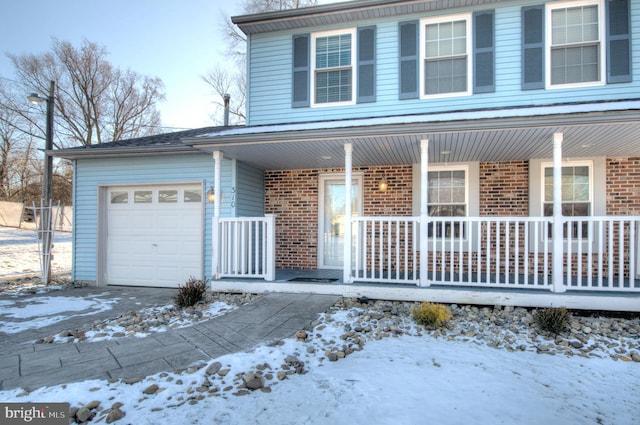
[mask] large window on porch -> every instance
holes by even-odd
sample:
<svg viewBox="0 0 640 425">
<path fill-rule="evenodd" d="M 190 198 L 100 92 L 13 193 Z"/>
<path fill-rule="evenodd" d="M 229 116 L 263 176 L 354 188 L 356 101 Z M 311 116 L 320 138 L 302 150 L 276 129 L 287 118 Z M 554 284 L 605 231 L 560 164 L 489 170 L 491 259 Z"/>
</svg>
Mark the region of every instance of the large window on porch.
<svg viewBox="0 0 640 425">
<path fill-rule="evenodd" d="M 591 162 L 578 162 L 562 167 L 562 215 L 568 217 L 587 217 L 592 215 L 593 207 L 593 194 L 592 186 L 593 166 Z M 543 184 L 544 190 L 543 216 L 553 216 L 553 168 L 552 164 L 543 164 L 543 170 L 544 180 Z M 580 223 L 573 222 L 570 230 L 565 223 L 563 231 L 563 238 L 568 240 L 569 236 L 568 231 L 571 230 L 571 239 L 575 239 L 579 236 L 582 238 L 588 238 L 588 222 Z M 550 224 L 548 231 L 550 238 L 552 235 L 552 229 Z"/>
<path fill-rule="evenodd" d="M 428 211 L 430 216 L 435 217 L 464 217 L 468 215 L 468 170 L 466 166 L 450 167 L 432 167 L 428 174 Z M 460 222 L 449 222 L 443 222 L 429 223 L 429 229 L 428 233 L 430 238 L 448 238 L 452 237 L 457 238 L 464 238 L 466 233 L 464 224 Z"/>
</svg>

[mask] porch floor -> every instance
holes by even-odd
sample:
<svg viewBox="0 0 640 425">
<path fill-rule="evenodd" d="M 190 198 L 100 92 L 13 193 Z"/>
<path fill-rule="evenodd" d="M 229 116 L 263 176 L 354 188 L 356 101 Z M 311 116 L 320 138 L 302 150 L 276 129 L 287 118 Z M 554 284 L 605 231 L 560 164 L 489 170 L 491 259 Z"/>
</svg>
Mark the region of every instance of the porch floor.
<svg viewBox="0 0 640 425">
<path fill-rule="evenodd" d="M 371 299 L 381 299 L 395 301 L 425 301 L 476 305 L 536 307 L 555 307 L 562 306 L 572 309 L 614 311 L 640 312 L 640 292 L 588 291 L 567 290 L 563 293 L 554 293 L 542 288 L 512 288 L 455 286 L 434 284 L 428 287 L 421 287 L 410 284 L 358 283 L 344 284 L 342 270 L 304 270 L 276 269 L 276 280 L 270 282 L 262 279 L 226 278 L 212 281 L 213 290 L 251 292 L 255 293 L 275 292 L 309 293 L 353 297 L 367 297 Z"/>
</svg>

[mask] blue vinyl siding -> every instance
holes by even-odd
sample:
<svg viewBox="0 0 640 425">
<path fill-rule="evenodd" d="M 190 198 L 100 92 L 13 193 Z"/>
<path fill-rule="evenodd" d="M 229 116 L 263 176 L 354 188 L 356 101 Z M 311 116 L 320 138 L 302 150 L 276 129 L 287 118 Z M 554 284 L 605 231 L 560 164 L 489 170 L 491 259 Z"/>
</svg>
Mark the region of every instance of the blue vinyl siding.
<svg viewBox="0 0 640 425">
<path fill-rule="evenodd" d="M 73 273 L 73 280 L 96 281 L 97 241 L 97 229 L 98 207 L 97 202 L 98 186 L 111 185 L 178 183 L 204 183 L 203 189 L 205 193 L 214 183 L 214 164 L 212 156 L 208 154 L 95 159 L 75 160 L 74 216 Z M 211 227 L 213 212 L 213 204 L 206 203 L 206 196 L 204 200 L 204 246 L 203 255 L 205 276 L 210 276 L 211 264 Z M 223 160 L 221 182 L 224 192 L 231 193 L 231 160 Z M 221 216 L 231 216 L 231 197 L 222 201 Z"/>
<path fill-rule="evenodd" d="M 639 92 L 640 86 L 638 79 L 629 83 L 573 88 L 522 90 L 521 63 L 521 15 L 522 7 L 537 5 L 541 1 L 524 1 L 519 3 L 509 2 L 507 6 L 497 3 L 492 5 L 495 11 L 495 92 L 427 100 L 413 99 L 399 100 L 398 23 L 435 16 L 466 12 L 476 12 L 493 8 L 453 9 L 428 15 L 414 14 L 355 22 L 350 25 L 306 28 L 302 30 L 251 35 L 250 47 L 251 56 L 249 73 L 248 125 L 256 125 L 350 119 L 438 112 L 553 104 L 571 102 L 585 102 L 627 99 Z M 376 26 L 376 102 L 344 106 L 291 108 L 292 39 L 293 35 L 353 27 Z M 639 75 L 640 43 L 632 41 L 632 75 Z M 631 4 L 631 34 L 640 34 L 640 9 Z"/>
<path fill-rule="evenodd" d="M 236 166 L 236 215 L 239 217 L 260 217 L 264 216 L 264 175 L 263 171 L 254 168 L 244 163 L 238 162 Z"/>
</svg>

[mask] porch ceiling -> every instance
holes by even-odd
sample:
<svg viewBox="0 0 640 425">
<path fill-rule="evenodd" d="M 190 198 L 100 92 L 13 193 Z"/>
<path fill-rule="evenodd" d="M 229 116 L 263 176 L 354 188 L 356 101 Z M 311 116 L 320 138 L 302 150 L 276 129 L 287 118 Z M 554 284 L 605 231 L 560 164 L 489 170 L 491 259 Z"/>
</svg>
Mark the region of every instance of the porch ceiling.
<svg viewBox="0 0 640 425">
<path fill-rule="evenodd" d="M 373 120 L 361 122 L 323 124 L 326 128 L 298 125 L 253 127 L 209 137 L 187 139 L 183 143 L 205 151 L 222 151 L 225 158 L 234 158 L 251 164 L 263 170 L 325 168 L 342 168 L 344 164 L 344 144 L 348 142 L 353 144 L 353 167 L 408 164 L 420 162 L 420 140 L 429 139 L 429 163 L 478 161 L 483 162 L 515 161 L 552 157 L 552 135 L 556 132 L 564 133 L 563 158 L 640 156 L 640 109 L 627 109 L 583 113 L 452 120 L 404 120 L 409 122 L 385 122 Z"/>
</svg>

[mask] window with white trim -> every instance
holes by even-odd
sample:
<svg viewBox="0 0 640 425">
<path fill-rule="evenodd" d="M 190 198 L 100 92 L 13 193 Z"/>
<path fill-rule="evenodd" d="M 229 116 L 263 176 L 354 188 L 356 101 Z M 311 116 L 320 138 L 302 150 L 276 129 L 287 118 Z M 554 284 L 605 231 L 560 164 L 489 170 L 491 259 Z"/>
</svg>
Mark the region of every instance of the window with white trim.
<svg viewBox="0 0 640 425">
<path fill-rule="evenodd" d="M 436 217 L 464 217 L 468 215 L 469 208 L 468 183 L 468 168 L 464 166 L 450 167 L 448 166 L 429 167 L 428 178 L 428 210 L 429 216 Z M 437 223 L 429 223 L 429 237 L 434 237 L 439 238 L 452 236 L 456 238 L 465 237 L 465 230 L 464 225 L 459 222 L 439 222 Z"/>
<path fill-rule="evenodd" d="M 581 162 L 571 162 L 562 166 L 562 215 L 569 217 L 591 216 L 593 209 L 593 164 L 590 160 Z M 543 163 L 542 175 L 544 180 L 542 184 L 544 192 L 543 197 L 543 216 L 553 216 L 553 164 L 547 163 Z M 578 223 L 574 223 L 571 233 L 572 237 L 576 239 L 579 230 L 582 238 L 588 237 L 588 228 L 587 223 L 583 223 L 581 229 L 578 229 Z M 564 239 L 568 237 L 566 224 L 564 230 Z M 548 231 L 551 232 L 551 226 Z"/>
<path fill-rule="evenodd" d="M 312 63 L 313 75 L 312 82 L 313 105 L 330 105 L 354 103 L 356 86 L 354 67 L 356 60 L 356 51 L 355 47 L 356 33 L 354 28 L 344 31 L 325 32 L 312 34 Z"/>
<path fill-rule="evenodd" d="M 548 81 L 551 87 L 557 86 L 578 85 L 603 83 L 604 72 L 604 29 L 603 6 L 601 0 L 594 1 L 551 4 L 547 5 L 547 19 L 550 23 L 547 27 L 548 50 L 547 63 Z"/>
<path fill-rule="evenodd" d="M 472 81 L 471 40 L 471 15 L 466 14 L 432 19 L 421 20 L 422 39 L 421 58 L 421 72 L 422 76 L 421 87 L 421 98 L 457 95 L 466 95 L 471 94 Z"/>
</svg>

